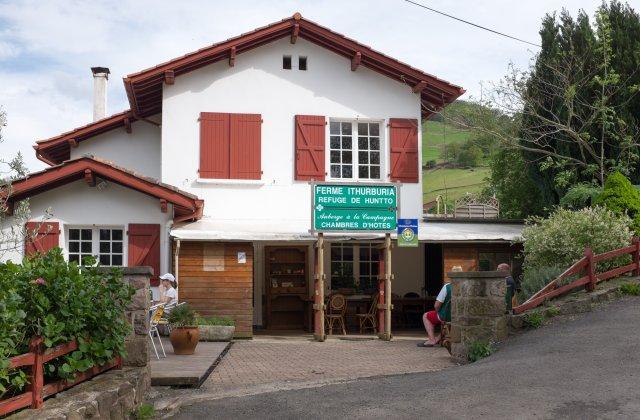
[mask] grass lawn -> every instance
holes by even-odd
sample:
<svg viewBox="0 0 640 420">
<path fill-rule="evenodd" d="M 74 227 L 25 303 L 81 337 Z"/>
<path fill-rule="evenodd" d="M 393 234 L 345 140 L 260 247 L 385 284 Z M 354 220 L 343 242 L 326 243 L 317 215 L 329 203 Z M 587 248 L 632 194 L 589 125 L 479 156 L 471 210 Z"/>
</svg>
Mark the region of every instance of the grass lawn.
<svg viewBox="0 0 640 420">
<path fill-rule="evenodd" d="M 430 160 L 442 161 L 440 156 L 444 146 L 444 144 L 461 143 L 465 141 L 469 136 L 469 131 L 457 128 L 456 128 L 438 121 L 427 121 L 423 127 L 423 164 Z M 443 135 L 443 127 L 445 131 Z"/>
<path fill-rule="evenodd" d="M 448 168 L 423 171 L 423 202 L 429 202 L 435 200 L 438 195 L 441 195 L 450 201 L 458 198 L 462 196 L 467 192 L 476 193 L 482 190 L 486 184 L 485 178 L 489 176 L 490 172 L 489 168 L 485 167 L 480 167 L 471 169 L 450 169 Z"/>
</svg>

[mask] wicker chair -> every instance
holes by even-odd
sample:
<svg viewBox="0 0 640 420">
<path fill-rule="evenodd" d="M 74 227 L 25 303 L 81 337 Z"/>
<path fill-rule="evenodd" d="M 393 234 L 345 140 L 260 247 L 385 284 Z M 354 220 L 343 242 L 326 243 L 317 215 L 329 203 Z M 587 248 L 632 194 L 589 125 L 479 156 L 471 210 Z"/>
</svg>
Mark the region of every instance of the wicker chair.
<svg viewBox="0 0 640 420">
<path fill-rule="evenodd" d="M 345 296 L 337 293 L 333 294 L 329 297 L 328 311 L 325 315 L 325 321 L 327 325 L 328 335 L 332 335 L 334 325 L 337 321 L 339 327 L 341 327 L 343 335 L 346 335 L 345 314 L 347 306 L 347 302 Z"/>
<path fill-rule="evenodd" d="M 359 322 L 359 330 L 362 335 L 368 327 L 373 329 L 374 334 L 377 333 L 377 324 L 376 319 L 377 305 L 379 298 L 379 293 L 375 293 L 372 298 L 371 305 L 368 312 L 364 314 L 355 314 Z"/>
</svg>

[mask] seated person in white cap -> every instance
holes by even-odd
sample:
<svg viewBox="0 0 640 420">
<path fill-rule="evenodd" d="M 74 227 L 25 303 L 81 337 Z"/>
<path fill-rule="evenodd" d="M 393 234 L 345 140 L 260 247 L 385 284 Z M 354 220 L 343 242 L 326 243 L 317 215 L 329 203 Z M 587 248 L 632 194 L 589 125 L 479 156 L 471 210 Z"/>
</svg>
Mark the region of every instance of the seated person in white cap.
<svg viewBox="0 0 640 420">
<path fill-rule="evenodd" d="M 161 292 L 161 302 L 166 304 L 177 303 L 177 292 L 174 286 L 175 281 L 175 277 L 170 273 L 166 273 L 161 276 L 160 277 L 162 285 L 164 289 L 164 292 Z"/>
</svg>

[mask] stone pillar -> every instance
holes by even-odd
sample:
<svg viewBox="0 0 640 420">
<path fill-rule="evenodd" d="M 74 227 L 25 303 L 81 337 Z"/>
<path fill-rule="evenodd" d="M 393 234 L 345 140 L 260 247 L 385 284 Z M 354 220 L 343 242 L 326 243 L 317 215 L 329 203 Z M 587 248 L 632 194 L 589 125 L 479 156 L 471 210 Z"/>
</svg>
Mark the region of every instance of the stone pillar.
<svg viewBox="0 0 640 420">
<path fill-rule="evenodd" d="M 123 361 L 123 366 L 128 366 L 143 367 L 149 364 L 150 347 L 148 335 L 149 325 L 150 289 L 150 279 L 153 274 L 153 268 L 146 266 L 138 267 L 122 267 L 123 275 L 123 281 L 127 283 L 135 289 L 131 304 L 126 309 L 124 315 L 132 327 L 132 333 L 126 338 L 125 343 L 127 354 Z M 110 268 L 103 267 L 101 270 L 110 271 Z"/>
<path fill-rule="evenodd" d="M 150 355 L 148 334 L 149 326 L 150 288 L 150 279 L 153 274 L 153 270 L 151 267 L 143 266 L 141 267 L 127 267 L 123 268 L 123 281 L 129 283 L 135 290 L 131 303 L 125 312 L 125 315 L 133 327 L 133 331 L 126 340 L 126 347 L 127 355 L 123 362 L 124 366 L 146 366 L 149 362 L 149 355 Z"/>
<path fill-rule="evenodd" d="M 497 342 L 506 338 L 507 332 L 506 304 L 505 300 L 506 290 L 505 272 L 490 271 L 492 272 L 453 272 L 447 273 L 452 282 L 451 331 L 451 352 L 453 360 L 459 363 L 467 363 L 469 346 L 475 342 Z"/>
</svg>

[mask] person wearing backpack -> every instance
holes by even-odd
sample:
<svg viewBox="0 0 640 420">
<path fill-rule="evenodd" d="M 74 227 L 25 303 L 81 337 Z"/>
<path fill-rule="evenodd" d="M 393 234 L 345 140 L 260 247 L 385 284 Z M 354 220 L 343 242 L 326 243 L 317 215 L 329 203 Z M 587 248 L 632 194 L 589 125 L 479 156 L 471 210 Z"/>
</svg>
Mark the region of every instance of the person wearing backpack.
<svg viewBox="0 0 640 420">
<path fill-rule="evenodd" d="M 432 347 L 440 343 L 441 337 L 440 333 L 436 335 L 435 332 L 435 327 L 451 320 L 451 283 L 446 283 L 439 292 L 434 305 L 434 310 L 426 312 L 423 316 L 423 321 L 428 337 L 427 341 L 417 344 L 418 347 Z"/>
</svg>

